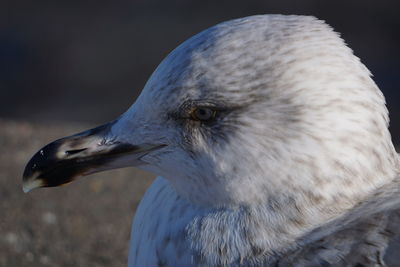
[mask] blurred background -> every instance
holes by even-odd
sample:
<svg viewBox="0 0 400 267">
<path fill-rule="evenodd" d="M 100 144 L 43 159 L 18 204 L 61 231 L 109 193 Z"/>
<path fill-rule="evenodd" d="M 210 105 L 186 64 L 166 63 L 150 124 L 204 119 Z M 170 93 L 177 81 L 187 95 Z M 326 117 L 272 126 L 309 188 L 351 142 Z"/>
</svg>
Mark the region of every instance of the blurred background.
<svg viewBox="0 0 400 267">
<path fill-rule="evenodd" d="M 189 37 L 210 26 L 226 20 L 250 15 L 270 13 L 314 15 L 326 21 L 339 32 L 356 54 L 374 75 L 374 79 L 386 96 L 391 120 L 391 130 L 394 142 L 398 145 L 400 141 L 400 90 L 400 49 L 400 3 L 396 1 L 369 1 L 365 0 L 337 1 L 302 0 L 227 1 L 141 0 L 89 1 L 67 0 L 52 1 L 0 0 L 0 148 L 0 212 L 0 266 L 124 266 L 126 262 L 130 225 L 135 208 L 145 189 L 151 181 L 152 175 L 132 169 L 114 171 L 92 176 L 65 187 L 35 191 L 27 195 L 22 193 L 20 186 L 23 167 L 33 153 L 43 145 L 59 137 L 114 119 L 131 105 L 140 92 L 149 76 L 162 59 L 174 48 Z"/>
</svg>

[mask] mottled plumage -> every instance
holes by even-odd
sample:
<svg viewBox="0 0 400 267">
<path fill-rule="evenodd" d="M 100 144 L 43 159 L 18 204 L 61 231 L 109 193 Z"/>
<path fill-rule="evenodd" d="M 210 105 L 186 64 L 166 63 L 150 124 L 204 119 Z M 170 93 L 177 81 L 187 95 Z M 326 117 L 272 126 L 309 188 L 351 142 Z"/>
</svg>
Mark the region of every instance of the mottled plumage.
<svg viewBox="0 0 400 267">
<path fill-rule="evenodd" d="M 219 24 L 193 37 L 174 50 L 161 64 L 150 79 L 137 103 L 121 118 L 133 121 L 139 110 L 144 109 L 152 124 L 157 120 L 166 123 L 160 128 L 175 140 L 176 148 L 164 150 L 165 155 L 149 155 L 150 166 L 145 167 L 163 176 L 158 178 L 145 195 L 135 217 L 129 261 L 131 266 L 162 266 L 215 265 L 246 266 L 279 263 L 279 266 L 337 266 L 363 264 L 370 265 L 379 264 L 388 241 L 394 235 L 386 230 L 387 211 L 398 207 L 398 181 L 393 179 L 398 175 L 398 156 L 393 147 L 387 127 L 388 119 L 384 98 L 372 79 L 367 69 L 329 26 L 313 17 L 297 16 L 265 15 L 249 17 Z M 182 121 L 174 116 L 184 102 L 191 106 L 193 101 L 222 109 L 219 119 L 211 125 Z M 381 187 L 396 190 L 386 201 L 375 200 L 374 196 Z M 395 203 L 385 208 L 387 201 Z"/>
<path fill-rule="evenodd" d="M 388 128 L 389 119 L 383 95 L 372 79 L 368 70 L 329 26 L 316 18 L 305 16 L 261 15 L 224 22 L 195 35 L 170 53 L 153 73 L 139 97 L 129 110 L 111 124 L 53 142 L 34 155 L 24 171 L 24 190 L 46 186 L 56 186 L 73 180 L 75 176 L 117 167 L 136 166 L 159 175 L 144 196 L 135 215 L 128 266 L 383 266 L 383 256 L 390 240 L 397 236 L 400 204 L 399 157 L 393 146 Z"/>
</svg>

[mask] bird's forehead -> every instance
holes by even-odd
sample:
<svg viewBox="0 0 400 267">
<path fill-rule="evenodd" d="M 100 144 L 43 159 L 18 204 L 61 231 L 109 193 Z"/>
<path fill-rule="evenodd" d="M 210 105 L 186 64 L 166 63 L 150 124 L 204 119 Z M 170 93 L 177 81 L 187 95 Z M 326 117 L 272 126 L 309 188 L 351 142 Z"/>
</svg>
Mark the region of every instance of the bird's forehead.
<svg viewBox="0 0 400 267">
<path fill-rule="evenodd" d="M 189 99 L 230 99 L 234 101 L 253 101 L 272 94 L 283 94 L 283 92 L 273 89 L 289 87 L 276 83 L 288 82 L 282 78 L 294 65 L 301 66 L 296 69 L 300 71 L 302 67 L 315 53 L 320 57 L 330 53 L 317 52 L 325 50 L 315 45 L 324 46 L 324 41 L 337 38 L 336 34 L 324 23 L 312 17 L 262 16 L 235 20 L 220 24 L 210 28 L 194 36 L 179 46 L 166 57 L 153 74 L 146 85 L 144 92 L 154 101 L 160 100 L 166 103 L 174 104 Z M 315 48 L 312 54 L 309 50 L 307 44 Z"/>
<path fill-rule="evenodd" d="M 270 39 L 276 39 L 281 32 L 274 30 L 274 25 L 263 18 L 258 21 L 253 19 L 251 23 L 243 19 L 221 24 L 208 29 L 194 36 L 182 44 L 169 54 L 153 74 L 146 86 L 146 90 L 154 97 L 169 98 L 177 100 L 181 97 L 203 98 L 209 95 L 224 95 L 234 97 L 239 93 L 245 93 L 245 89 L 249 89 L 267 81 L 268 77 L 265 72 L 271 71 L 270 56 L 280 47 L 277 42 L 269 42 Z"/>
</svg>

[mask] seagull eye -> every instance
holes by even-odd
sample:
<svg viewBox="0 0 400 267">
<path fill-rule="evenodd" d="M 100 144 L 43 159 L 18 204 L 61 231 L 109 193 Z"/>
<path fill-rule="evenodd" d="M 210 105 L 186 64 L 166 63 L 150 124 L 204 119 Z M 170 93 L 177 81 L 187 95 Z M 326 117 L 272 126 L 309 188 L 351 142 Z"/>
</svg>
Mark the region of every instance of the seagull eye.
<svg viewBox="0 0 400 267">
<path fill-rule="evenodd" d="M 191 114 L 191 118 L 195 120 L 202 121 L 209 121 L 215 118 L 216 112 L 215 110 L 209 108 L 203 107 L 198 107 L 193 110 Z"/>
</svg>

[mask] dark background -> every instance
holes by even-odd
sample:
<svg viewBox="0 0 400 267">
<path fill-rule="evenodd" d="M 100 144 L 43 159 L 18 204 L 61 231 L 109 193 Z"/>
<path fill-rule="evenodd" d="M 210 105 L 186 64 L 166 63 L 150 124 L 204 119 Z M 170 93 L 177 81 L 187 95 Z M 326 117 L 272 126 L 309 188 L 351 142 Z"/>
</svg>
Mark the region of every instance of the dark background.
<svg viewBox="0 0 400 267">
<path fill-rule="evenodd" d="M 24 166 L 34 152 L 47 143 L 55 139 L 113 119 L 126 110 L 134 101 L 152 72 L 162 59 L 174 48 L 189 37 L 210 26 L 226 20 L 256 14 L 272 13 L 314 15 L 326 21 L 337 30 L 374 75 L 374 79 L 385 94 L 390 112 L 392 136 L 396 144 L 400 144 L 400 93 L 398 89 L 400 84 L 400 1 L 326 0 L 219 1 L 159 0 L 103 1 L 62 0 L 58 1 L 30 0 L 0 1 L 0 266 L 126 266 L 126 261 L 131 219 L 137 204 L 153 176 L 134 169 L 117 170 L 93 175 L 65 187 L 35 190 L 23 195 L 21 188 L 21 177 Z M 388 266 L 399 266 L 398 262 L 392 260 Z"/>
<path fill-rule="evenodd" d="M 326 21 L 336 29 L 372 72 L 376 81 L 386 96 L 391 113 L 392 129 L 396 142 L 400 133 L 399 107 L 396 100 L 400 99 L 399 86 L 400 48 L 400 5 L 398 1 L 368 1 L 364 0 L 336 1 L 305 0 L 299 1 L 277 0 L 251 1 L 198 1 L 178 0 L 82 1 L 74 0 L 50 1 L 5 1 L 0 2 L 0 117 L 15 118 L 32 121 L 75 121 L 98 123 L 113 119 L 128 108 L 143 87 L 148 77 L 163 58 L 180 43 L 205 28 L 226 20 L 256 14 L 274 13 L 314 15 Z"/>
</svg>

